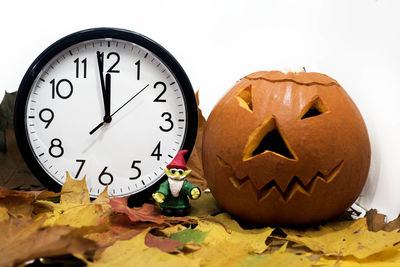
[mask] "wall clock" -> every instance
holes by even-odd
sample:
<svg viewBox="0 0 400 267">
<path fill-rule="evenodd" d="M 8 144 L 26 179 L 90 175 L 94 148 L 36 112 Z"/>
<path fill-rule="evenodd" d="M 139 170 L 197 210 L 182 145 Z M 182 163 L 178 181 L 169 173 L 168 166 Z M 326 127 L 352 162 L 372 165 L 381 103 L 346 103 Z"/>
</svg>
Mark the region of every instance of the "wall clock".
<svg viewBox="0 0 400 267">
<path fill-rule="evenodd" d="M 47 48 L 32 64 L 27 71 L 20 85 L 16 100 L 14 116 L 15 132 L 20 150 L 27 164 L 38 179 L 47 187 L 56 191 L 60 189 L 66 178 L 66 170 L 74 179 L 82 179 L 85 175 L 90 196 L 97 197 L 108 184 L 109 196 L 121 197 L 153 190 L 164 178 L 163 169 L 181 149 L 191 150 L 194 144 L 197 131 L 197 110 L 195 98 L 190 81 L 180 65 L 169 52 L 155 42 L 144 36 L 134 32 L 121 29 L 107 28 L 94 28 L 74 33 L 59 40 Z"/>
</svg>

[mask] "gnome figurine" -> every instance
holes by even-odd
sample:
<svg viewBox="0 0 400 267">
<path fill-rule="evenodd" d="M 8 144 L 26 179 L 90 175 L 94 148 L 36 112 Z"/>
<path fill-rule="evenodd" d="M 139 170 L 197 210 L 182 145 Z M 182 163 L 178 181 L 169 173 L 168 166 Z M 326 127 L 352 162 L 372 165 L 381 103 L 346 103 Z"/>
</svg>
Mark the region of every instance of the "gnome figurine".
<svg viewBox="0 0 400 267">
<path fill-rule="evenodd" d="M 172 162 L 168 164 L 164 171 L 168 177 L 168 180 L 162 183 L 159 188 L 152 196 L 162 209 L 162 214 L 169 216 L 178 216 L 178 217 L 187 215 L 191 206 L 190 206 L 188 198 L 189 197 L 194 200 L 199 198 L 201 194 L 200 189 L 189 182 L 185 179 L 192 171 L 187 169 L 184 157 L 188 152 L 186 149 L 178 152 Z"/>
</svg>

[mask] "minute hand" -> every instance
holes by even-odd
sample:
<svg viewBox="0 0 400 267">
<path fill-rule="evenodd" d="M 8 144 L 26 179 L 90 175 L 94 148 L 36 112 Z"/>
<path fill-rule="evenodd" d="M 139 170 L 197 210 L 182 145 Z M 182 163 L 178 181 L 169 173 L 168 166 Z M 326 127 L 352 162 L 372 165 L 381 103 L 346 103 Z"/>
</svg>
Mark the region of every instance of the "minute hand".
<svg viewBox="0 0 400 267">
<path fill-rule="evenodd" d="M 127 101 L 120 107 L 110 115 L 111 117 L 113 116 L 125 106 L 130 102 L 137 96 L 146 89 L 149 85 L 148 83 L 145 87 L 144 87 L 138 92 Z M 100 123 L 91 131 L 88 133 L 91 135 L 99 129 L 104 123 L 104 121 L 103 121 Z"/>
</svg>

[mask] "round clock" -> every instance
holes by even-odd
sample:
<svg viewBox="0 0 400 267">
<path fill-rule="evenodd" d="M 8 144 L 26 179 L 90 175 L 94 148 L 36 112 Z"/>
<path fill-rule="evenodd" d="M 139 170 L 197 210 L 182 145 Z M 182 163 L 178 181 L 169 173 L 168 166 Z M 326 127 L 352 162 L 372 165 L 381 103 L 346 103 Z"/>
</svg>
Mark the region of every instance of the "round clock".
<svg viewBox="0 0 400 267">
<path fill-rule="evenodd" d="M 109 196 L 121 197 L 152 190 L 165 178 L 163 170 L 180 150 L 193 148 L 197 131 L 197 105 L 190 81 L 180 65 L 169 52 L 155 42 L 144 36 L 131 31 L 109 28 L 96 28 L 78 32 L 62 38 L 49 47 L 35 60 L 27 71 L 20 85 L 16 99 L 14 120 L 16 137 L 21 152 L 27 164 L 35 175 L 45 186 L 57 191 L 65 181 L 67 170 L 73 179 L 86 178 L 87 186 L 91 197 L 97 197 L 107 185 Z"/>
</svg>

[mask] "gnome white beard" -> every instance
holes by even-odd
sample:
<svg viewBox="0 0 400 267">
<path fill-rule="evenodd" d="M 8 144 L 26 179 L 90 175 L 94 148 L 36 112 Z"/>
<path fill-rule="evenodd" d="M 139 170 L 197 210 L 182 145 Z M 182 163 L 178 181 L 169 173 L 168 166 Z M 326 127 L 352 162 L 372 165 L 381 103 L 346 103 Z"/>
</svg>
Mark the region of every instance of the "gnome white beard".
<svg viewBox="0 0 400 267">
<path fill-rule="evenodd" d="M 168 178 L 169 183 L 169 187 L 171 192 L 174 197 L 178 197 L 182 187 L 185 179 L 177 180 L 170 178 Z"/>
</svg>

